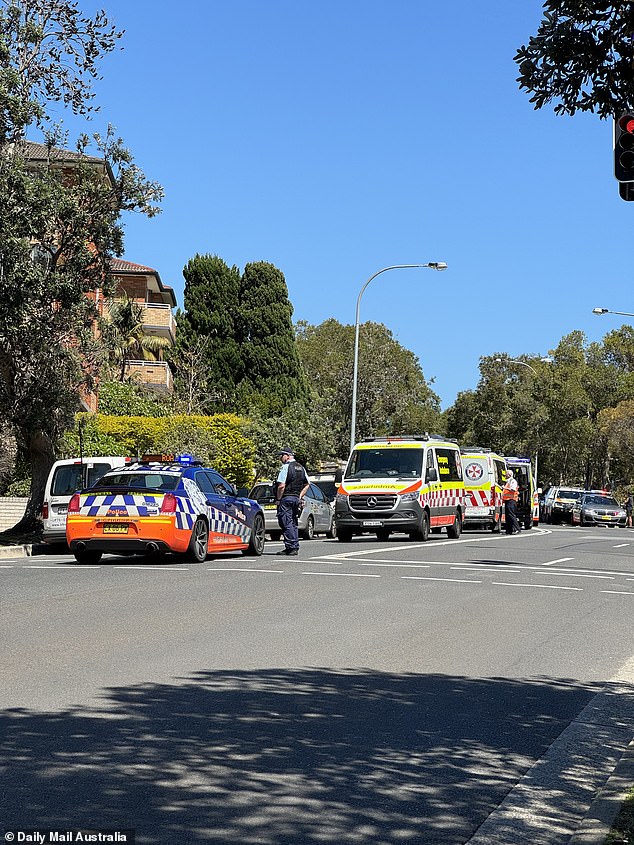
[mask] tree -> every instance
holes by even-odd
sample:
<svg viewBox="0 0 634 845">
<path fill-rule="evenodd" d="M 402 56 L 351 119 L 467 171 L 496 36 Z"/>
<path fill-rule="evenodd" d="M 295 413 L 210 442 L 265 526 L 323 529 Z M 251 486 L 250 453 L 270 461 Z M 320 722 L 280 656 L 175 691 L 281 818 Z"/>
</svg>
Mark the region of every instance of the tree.
<svg viewBox="0 0 634 845">
<path fill-rule="evenodd" d="M 634 38 L 634 5 L 627 0 L 547 0 L 544 4 L 544 17 L 540 24 L 536 35 L 531 37 L 527 45 L 520 47 L 514 59 L 519 66 L 520 74 L 518 80 L 520 88 L 532 93 L 530 99 L 536 110 L 556 100 L 555 113 L 573 115 L 577 110 L 595 113 L 602 118 L 613 117 L 623 109 L 634 107 Z"/>
<path fill-rule="evenodd" d="M 229 267 L 218 255 L 196 255 L 183 269 L 185 280 L 184 298 L 185 314 L 178 317 L 179 331 L 174 355 L 186 367 L 191 361 L 191 352 L 195 350 L 202 352 L 206 374 L 205 383 L 200 385 L 200 396 L 205 398 L 202 406 L 207 412 L 223 408 L 234 401 L 236 386 L 242 375 L 241 353 L 236 322 L 239 308 L 240 274 L 236 266 Z M 193 369 L 189 366 L 190 376 Z"/>
<path fill-rule="evenodd" d="M 169 348 L 171 344 L 167 338 L 146 334 L 144 324 L 142 307 L 127 295 L 111 298 L 100 322 L 103 341 L 119 373 L 119 380 L 123 382 L 126 378 L 126 364 L 132 360 L 160 360 L 163 351 Z"/>
<path fill-rule="evenodd" d="M 426 431 L 437 431 L 442 428 L 439 399 L 427 382 L 416 356 L 396 341 L 390 331 L 382 324 L 368 322 L 360 325 L 360 346 L 357 391 L 357 437 L 390 434 L 417 434 Z M 315 395 L 313 404 L 335 436 L 336 455 L 347 458 L 349 447 L 353 366 L 354 326 L 343 325 L 332 318 L 317 326 L 301 323 L 297 326 L 297 345 L 302 365 Z"/>
<path fill-rule="evenodd" d="M 0 0 L 0 327 L 0 412 L 28 455 L 31 466 L 31 493 L 25 516 L 17 528 L 26 531 L 36 526 L 48 470 L 54 459 L 54 444 L 71 422 L 82 392 L 90 390 L 103 362 L 103 351 L 94 334 L 95 308 L 87 294 L 101 287 L 108 291 L 109 258 L 122 253 L 121 211 L 140 211 L 152 217 L 163 194 L 159 185 L 147 181 L 122 143 L 109 128 L 105 136 L 92 135 L 97 155 L 89 155 L 89 138 L 82 134 L 74 151 L 60 150 L 55 142 L 61 137 L 47 118 L 51 104 L 63 104 L 80 116 L 93 110 L 91 84 L 97 76 L 97 61 L 114 47 L 119 35 L 100 11 L 93 19 L 81 17 L 73 0 Z M 32 143 L 23 140 L 30 125 L 46 131 L 43 156 L 34 164 Z"/>
<path fill-rule="evenodd" d="M 295 344 L 292 320 L 293 309 L 288 297 L 288 290 L 283 273 L 269 262 L 254 262 L 246 265 L 241 279 L 239 303 L 239 319 L 238 332 L 243 370 L 243 376 L 239 385 L 239 406 L 246 411 L 256 410 L 267 416 L 278 414 L 295 403 L 307 401 L 309 393 L 303 374 Z"/>
</svg>

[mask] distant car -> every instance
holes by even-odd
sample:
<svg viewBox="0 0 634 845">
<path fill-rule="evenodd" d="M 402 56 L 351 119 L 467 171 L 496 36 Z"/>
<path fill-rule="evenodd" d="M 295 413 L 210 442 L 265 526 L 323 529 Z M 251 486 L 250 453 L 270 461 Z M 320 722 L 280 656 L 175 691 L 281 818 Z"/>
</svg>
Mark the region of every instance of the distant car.
<svg viewBox="0 0 634 845">
<path fill-rule="evenodd" d="M 574 504 L 578 501 L 585 491 L 579 488 L 556 486 L 550 488 L 545 496 L 542 514 L 543 521 L 549 524 L 558 524 L 562 522 L 572 523 L 572 513 Z"/>
<path fill-rule="evenodd" d="M 585 492 L 575 503 L 572 510 L 572 524 L 581 526 L 588 525 L 603 524 L 611 526 L 626 526 L 626 512 L 612 496 L 600 493 L 590 492 Z"/>
<path fill-rule="evenodd" d="M 264 514 L 259 504 L 247 498 L 238 496 L 235 487 L 212 468 L 206 468 L 186 455 L 175 461 L 155 460 L 142 461 L 107 472 L 91 487 L 74 494 L 70 500 L 66 525 L 66 540 L 79 563 L 97 563 L 104 553 L 124 554 L 159 554 L 163 552 L 178 553 L 195 562 L 203 562 L 209 552 L 240 550 L 244 554 L 258 556 L 263 553 L 265 541 Z"/>
<path fill-rule="evenodd" d="M 305 539 L 313 539 L 316 534 L 322 533 L 331 538 L 336 537 L 336 527 L 333 509 L 321 489 L 316 484 L 311 483 L 305 497 L 305 504 L 298 521 L 298 529 L 301 537 Z M 258 483 L 250 490 L 249 497 L 259 503 L 264 511 L 265 521 L 265 528 L 272 540 L 280 540 L 282 533 L 278 522 L 274 482 L 267 481 Z"/>
</svg>

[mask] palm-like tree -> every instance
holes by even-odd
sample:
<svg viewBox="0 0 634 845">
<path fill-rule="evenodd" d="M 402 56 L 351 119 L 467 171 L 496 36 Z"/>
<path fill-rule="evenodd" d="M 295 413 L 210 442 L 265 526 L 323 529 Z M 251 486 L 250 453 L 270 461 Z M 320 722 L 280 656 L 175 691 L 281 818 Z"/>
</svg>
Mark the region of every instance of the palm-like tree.
<svg viewBox="0 0 634 845">
<path fill-rule="evenodd" d="M 102 337 L 111 359 L 118 367 L 120 380 L 124 382 L 126 365 L 131 360 L 140 359 L 153 361 L 162 360 L 162 351 L 171 345 L 167 338 L 145 334 L 143 319 L 143 308 L 126 294 L 109 301 L 101 322 Z"/>
</svg>

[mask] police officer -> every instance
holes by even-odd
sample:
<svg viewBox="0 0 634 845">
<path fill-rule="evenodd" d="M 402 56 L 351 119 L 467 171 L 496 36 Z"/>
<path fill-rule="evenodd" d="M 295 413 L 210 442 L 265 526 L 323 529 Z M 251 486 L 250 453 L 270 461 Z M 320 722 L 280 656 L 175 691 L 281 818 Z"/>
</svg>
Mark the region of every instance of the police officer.
<svg viewBox="0 0 634 845">
<path fill-rule="evenodd" d="M 505 508 L 505 518 L 506 534 L 518 534 L 520 531 L 520 524 L 517 515 L 517 503 L 519 496 L 519 486 L 517 480 L 514 478 L 512 469 L 507 469 L 507 479 L 503 489 L 502 496 Z"/>
<path fill-rule="evenodd" d="M 278 522 L 284 537 L 285 548 L 276 553 L 280 555 L 298 556 L 299 548 L 298 520 L 305 494 L 309 487 L 309 481 L 304 467 L 295 460 L 293 449 L 285 448 L 278 451 L 278 456 L 283 463 L 277 478 L 277 510 Z"/>
</svg>

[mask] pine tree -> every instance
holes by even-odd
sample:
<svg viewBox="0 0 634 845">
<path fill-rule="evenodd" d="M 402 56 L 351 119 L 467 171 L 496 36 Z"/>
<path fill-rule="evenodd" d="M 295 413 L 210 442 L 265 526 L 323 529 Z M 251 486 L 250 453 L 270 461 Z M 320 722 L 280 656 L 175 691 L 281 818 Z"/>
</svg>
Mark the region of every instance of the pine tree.
<svg viewBox="0 0 634 845">
<path fill-rule="evenodd" d="M 178 348 L 185 350 L 195 346 L 199 339 L 209 339 L 204 345 L 206 372 L 206 383 L 203 388 L 207 410 L 221 410 L 234 400 L 236 385 L 242 374 L 241 358 L 236 325 L 240 287 L 240 273 L 237 267 L 229 267 L 224 260 L 216 255 L 197 255 L 184 267 L 183 274 L 186 280 L 184 295 L 185 314 L 179 321 Z"/>
<path fill-rule="evenodd" d="M 254 262 L 246 265 L 241 279 L 239 317 L 239 333 L 244 374 L 239 386 L 239 403 L 243 410 L 257 410 L 268 415 L 279 413 L 292 404 L 308 401 L 308 389 L 295 344 L 292 320 L 293 309 L 288 297 L 288 290 L 283 273 L 269 262 Z"/>
</svg>

